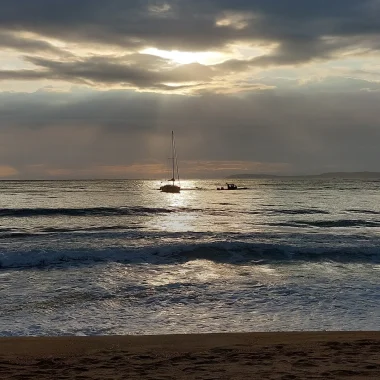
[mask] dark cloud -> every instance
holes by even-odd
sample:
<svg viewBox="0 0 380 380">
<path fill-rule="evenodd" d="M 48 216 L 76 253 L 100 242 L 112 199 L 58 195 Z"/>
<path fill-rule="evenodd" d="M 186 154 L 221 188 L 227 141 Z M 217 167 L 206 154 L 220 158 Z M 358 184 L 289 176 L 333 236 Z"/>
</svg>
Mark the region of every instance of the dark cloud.
<svg viewBox="0 0 380 380">
<path fill-rule="evenodd" d="M 112 0 L 106 3 L 100 0 L 88 1 L 57 1 L 53 3 L 45 0 L 38 0 L 32 4 L 26 1 L 21 0 L 13 5 L 5 0 L 0 2 L 2 11 L 0 15 L 0 23 L 4 29 L 18 30 L 23 29 L 65 40 L 104 43 L 108 45 L 117 45 L 127 48 L 136 48 L 149 45 L 178 48 L 184 47 L 191 48 L 206 48 L 224 43 L 226 31 L 219 31 L 219 33 L 210 33 L 214 28 L 212 14 L 196 15 L 200 11 L 183 1 L 168 1 L 171 7 L 165 17 L 165 12 L 159 17 L 160 12 L 150 10 L 150 8 L 160 2 L 144 1 L 134 1 Z"/>
<path fill-rule="evenodd" d="M 16 34 L 8 33 L 4 32 L 0 32 L 0 48 L 6 48 L 25 52 L 32 53 L 38 53 L 45 52 L 52 53 L 55 55 L 71 55 L 67 52 L 65 52 L 55 47 L 51 44 L 45 41 L 22 37 Z"/>
<path fill-rule="evenodd" d="M 377 0 L 336 0 L 329 2 L 324 1 L 284 0 L 173 0 L 161 1 L 139 0 L 130 1 L 118 0 L 84 0 L 80 1 L 68 0 L 57 0 L 53 2 L 48 0 L 20 0 L 16 1 L 0 0 L 0 29 L 15 31 L 28 31 L 68 41 L 117 45 L 126 49 L 137 49 L 147 45 L 165 49 L 192 50 L 210 50 L 225 47 L 230 43 L 235 41 L 277 43 L 279 48 L 269 55 L 262 57 L 253 63 L 258 65 L 299 63 L 318 58 L 327 58 L 344 48 L 349 48 L 352 44 L 365 43 L 373 49 L 378 49 L 378 40 L 380 29 L 380 20 L 377 16 L 380 6 Z M 237 14 L 244 20 L 244 26 L 237 28 L 232 24 L 222 26 L 215 24 L 224 17 L 231 17 L 231 14 Z M 339 38 L 333 42 L 332 37 Z"/>
<path fill-rule="evenodd" d="M 45 79 L 47 73 L 42 71 L 39 71 L 23 69 L 24 70 L 0 70 L 0 80 L 38 80 Z"/>
<path fill-rule="evenodd" d="M 47 79 L 60 80 L 74 83 L 132 86 L 151 89 L 173 90 L 174 89 L 165 83 L 176 83 L 209 81 L 216 73 L 213 72 L 212 68 L 195 63 L 180 66 L 171 64 L 166 60 L 154 56 L 141 54 L 132 54 L 134 55 L 115 58 L 113 57 L 93 57 L 85 59 L 79 59 L 72 61 L 57 61 L 39 57 L 25 57 L 26 60 L 39 68 L 36 70 L 0 70 L 0 80 L 28 80 Z M 176 90 L 182 87 L 176 86 Z"/>
<path fill-rule="evenodd" d="M 307 94 L 288 93 L 281 95 L 270 92 L 239 97 L 218 95 L 208 95 L 190 98 L 181 96 L 150 94 L 141 94 L 125 91 L 116 91 L 101 93 L 93 92 L 53 93 L 41 91 L 33 94 L 1 94 L 0 99 L 0 134 L 2 142 L 2 162 L 21 171 L 24 166 L 48 163 L 58 168 L 85 168 L 94 165 L 130 165 L 137 162 L 165 162 L 170 131 L 175 129 L 180 159 L 184 161 L 217 162 L 235 161 L 260 162 L 265 164 L 286 163 L 294 173 L 327 171 L 332 167 L 338 170 L 378 170 L 380 129 L 378 105 L 380 101 L 380 92 L 353 92 L 345 95 L 326 92 Z"/>
</svg>

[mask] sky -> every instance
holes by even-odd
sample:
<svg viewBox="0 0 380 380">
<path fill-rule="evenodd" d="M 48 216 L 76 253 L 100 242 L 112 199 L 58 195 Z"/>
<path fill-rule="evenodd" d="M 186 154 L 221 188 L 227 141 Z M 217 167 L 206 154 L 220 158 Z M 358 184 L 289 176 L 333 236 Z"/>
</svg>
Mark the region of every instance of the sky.
<svg viewBox="0 0 380 380">
<path fill-rule="evenodd" d="M 165 178 L 167 174 L 171 130 L 175 134 L 181 178 L 220 178 L 236 173 L 315 174 L 332 171 L 380 171 L 380 0 L 32 0 L 0 0 L 0 179 L 36 179 Z"/>
</svg>

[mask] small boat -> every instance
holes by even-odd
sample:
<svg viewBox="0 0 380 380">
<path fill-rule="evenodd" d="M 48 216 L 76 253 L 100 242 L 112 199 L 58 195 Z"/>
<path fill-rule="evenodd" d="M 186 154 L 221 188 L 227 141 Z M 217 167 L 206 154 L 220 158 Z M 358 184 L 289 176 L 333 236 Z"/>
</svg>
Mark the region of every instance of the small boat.
<svg viewBox="0 0 380 380">
<path fill-rule="evenodd" d="M 179 193 L 180 191 L 180 186 L 175 184 L 176 179 L 175 178 L 175 172 L 177 175 L 177 179 L 179 183 L 179 179 L 178 164 L 176 154 L 175 144 L 174 137 L 174 133 L 172 130 L 172 156 L 170 159 L 172 162 L 172 177 L 169 181 L 173 183 L 169 184 L 160 187 L 161 192 L 172 193 Z"/>
<path fill-rule="evenodd" d="M 232 183 L 226 183 L 227 187 L 226 188 L 224 187 L 218 187 L 217 190 L 245 190 L 249 188 L 245 187 L 239 187 L 236 185 Z"/>
</svg>

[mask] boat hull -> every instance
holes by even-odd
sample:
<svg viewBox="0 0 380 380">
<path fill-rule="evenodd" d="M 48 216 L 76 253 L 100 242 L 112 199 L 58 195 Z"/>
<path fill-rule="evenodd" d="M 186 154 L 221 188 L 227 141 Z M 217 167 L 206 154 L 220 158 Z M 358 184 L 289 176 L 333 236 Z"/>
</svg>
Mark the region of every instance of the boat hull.
<svg viewBox="0 0 380 380">
<path fill-rule="evenodd" d="M 161 192 L 172 193 L 180 193 L 180 187 L 175 185 L 165 185 L 160 188 Z"/>
<path fill-rule="evenodd" d="M 245 187 L 239 187 L 236 185 L 232 183 L 226 183 L 227 187 L 226 188 L 224 187 L 218 187 L 217 190 L 245 190 L 249 188 Z"/>
</svg>

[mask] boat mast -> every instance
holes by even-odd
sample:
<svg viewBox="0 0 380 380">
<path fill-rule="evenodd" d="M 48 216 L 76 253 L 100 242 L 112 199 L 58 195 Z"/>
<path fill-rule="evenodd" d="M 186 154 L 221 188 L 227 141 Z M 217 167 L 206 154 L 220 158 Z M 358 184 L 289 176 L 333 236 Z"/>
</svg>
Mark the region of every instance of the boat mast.
<svg viewBox="0 0 380 380">
<path fill-rule="evenodd" d="M 175 160 L 174 143 L 174 133 L 172 130 L 172 177 L 173 185 L 174 187 L 175 179 Z"/>
</svg>

